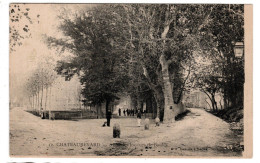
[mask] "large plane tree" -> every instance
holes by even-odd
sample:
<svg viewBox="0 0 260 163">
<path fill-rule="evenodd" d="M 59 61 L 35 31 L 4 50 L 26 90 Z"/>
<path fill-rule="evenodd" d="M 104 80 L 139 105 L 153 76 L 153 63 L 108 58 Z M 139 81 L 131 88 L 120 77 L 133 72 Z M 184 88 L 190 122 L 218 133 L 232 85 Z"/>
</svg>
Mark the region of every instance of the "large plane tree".
<svg viewBox="0 0 260 163">
<path fill-rule="evenodd" d="M 202 54 L 210 51 L 204 49 L 203 45 L 211 36 L 211 32 L 205 33 L 206 29 L 211 30 L 209 24 L 214 24 L 215 20 L 213 16 L 216 9 L 216 5 L 185 5 L 163 4 L 113 4 L 109 5 L 98 5 L 90 10 L 81 12 L 75 16 L 65 17 L 60 16 L 62 22 L 60 28 L 65 37 L 59 38 L 48 37 L 47 40 L 50 46 L 58 47 L 62 50 L 66 50 L 74 55 L 70 60 L 60 61 L 57 68 L 58 73 L 65 74 L 68 79 L 76 73 L 80 76 L 83 87 L 82 93 L 87 100 L 94 103 L 109 102 L 117 97 L 118 93 L 125 91 L 131 93 L 138 92 L 141 84 L 150 89 L 157 104 L 157 118 L 161 109 L 164 113 L 163 120 L 166 123 L 173 122 L 176 115 L 179 113 L 182 96 L 187 79 L 190 73 L 194 57 L 194 53 Z M 208 44 L 209 50 L 212 44 Z M 137 73 L 132 73 L 134 69 Z M 141 82 L 132 82 L 141 80 Z"/>
</svg>

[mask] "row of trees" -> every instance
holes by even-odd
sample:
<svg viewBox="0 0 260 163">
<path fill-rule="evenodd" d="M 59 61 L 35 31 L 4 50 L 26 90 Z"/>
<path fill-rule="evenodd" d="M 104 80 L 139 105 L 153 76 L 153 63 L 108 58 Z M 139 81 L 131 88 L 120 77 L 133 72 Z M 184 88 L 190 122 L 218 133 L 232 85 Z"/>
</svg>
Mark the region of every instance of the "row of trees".
<svg viewBox="0 0 260 163">
<path fill-rule="evenodd" d="M 24 91 L 27 96 L 29 99 L 29 103 L 33 109 L 34 107 L 35 111 L 38 107 L 39 111 L 42 108 L 47 109 L 47 106 L 48 96 L 52 95 L 51 94 L 51 87 L 57 77 L 57 74 L 51 69 L 51 65 L 49 64 L 41 64 L 31 73 L 27 80 L 25 84 Z M 45 91 L 45 104 L 43 104 L 44 93 Z"/>
<path fill-rule="evenodd" d="M 87 103 L 98 104 L 106 102 L 107 109 L 111 101 L 118 98 L 119 94 L 126 92 L 136 99 L 137 103 L 137 107 L 140 107 L 140 99 L 144 98 L 149 95 L 156 101 L 157 113 L 157 118 L 162 111 L 164 112 L 163 121 L 167 123 L 173 121 L 182 99 L 183 91 L 188 88 L 187 85 L 196 86 L 207 92 L 210 91 L 203 87 L 211 87 L 219 84 L 211 72 L 215 72 L 215 69 L 206 69 L 213 71 L 209 72 L 203 71 L 197 72 L 192 70 L 201 68 L 196 62 L 196 54 L 213 61 L 212 63 L 219 63 L 218 57 L 222 59 L 221 66 L 225 66 L 220 71 L 221 78 L 227 80 L 227 67 L 232 54 L 230 41 L 236 41 L 243 38 L 243 19 L 238 19 L 238 14 L 243 12 L 243 5 L 175 5 L 164 4 L 160 5 L 156 4 L 118 4 L 106 5 L 108 4 L 95 7 L 90 10 L 83 11 L 72 16 L 59 16 L 62 22 L 59 29 L 63 32 L 64 38 L 46 37 L 46 40 L 49 46 L 54 47 L 62 51 L 68 51 L 75 56 L 69 60 L 59 61 L 56 70 L 59 74 L 64 74 L 68 80 L 75 74 L 79 74 L 83 88 L 82 93 Z M 233 24 L 234 30 L 229 31 L 232 27 L 226 28 L 228 24 Z M 226 88 L 222 87 L 225 93 Z M 233 71 L 228 69 L 229 73 Z M 211 67 L 215 65 L 211 63 Z"/>
</svg>

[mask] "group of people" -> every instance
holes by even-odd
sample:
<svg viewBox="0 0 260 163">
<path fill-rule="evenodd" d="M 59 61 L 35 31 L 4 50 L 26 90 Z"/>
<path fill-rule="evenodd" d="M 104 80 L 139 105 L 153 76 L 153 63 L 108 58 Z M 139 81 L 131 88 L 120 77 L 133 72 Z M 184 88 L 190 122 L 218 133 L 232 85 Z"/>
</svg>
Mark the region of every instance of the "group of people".
<svg viewBox="0 0 260 163">
<path fill-rule="evenodd" d="M 132 109 L 125 109 L 122 111 L 120 107 L 118 110 L 118 115 L 121 116 L 133 116 L 138 112 L 136 110 Z"/>
<path fill-rule="evenodd" d="M 136 112 L 134 109 L 127 109 L 125 110 L 124 108 L 123 112 L 124 116 L 134 116 L 136 113 L 137 119 L 137 126 L 140 127 L 141 125 L 141 120 L 142 114 L 139 108 Z M 110 124 L 110 119 L 112 118 L 112 114 L 110 108 L 107 112 L 106 116 L 107 120 L 106 124 L 109 128 Z M 119 111 L 119 116 L 121 116 L 121 110 L 119 107 L 118 113 Z M 104 123 L 103 127 L 105 125 Z"/>
</svg>

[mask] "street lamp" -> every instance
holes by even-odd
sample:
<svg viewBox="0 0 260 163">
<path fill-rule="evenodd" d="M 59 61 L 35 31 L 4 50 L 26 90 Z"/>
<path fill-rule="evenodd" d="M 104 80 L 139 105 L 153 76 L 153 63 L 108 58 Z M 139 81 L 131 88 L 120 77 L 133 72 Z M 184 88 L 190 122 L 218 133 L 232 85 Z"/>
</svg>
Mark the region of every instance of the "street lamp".
<svg viewBox="0 0 260 163">
<path fill-rule="evenodd" d="M 242 58 L 244 54 L 244 43 L 242 42 L 236 42 L 234 48 L 234 53 L 236 58 Z"/>
</svg>

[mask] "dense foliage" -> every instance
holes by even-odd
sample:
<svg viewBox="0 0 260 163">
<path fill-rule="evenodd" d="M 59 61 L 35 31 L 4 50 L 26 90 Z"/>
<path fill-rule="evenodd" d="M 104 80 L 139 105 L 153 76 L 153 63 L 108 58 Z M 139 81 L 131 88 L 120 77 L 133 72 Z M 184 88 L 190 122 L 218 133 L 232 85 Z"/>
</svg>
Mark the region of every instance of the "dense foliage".
<svg viewBox="0 0 260 163">
<path fill-rule="evenodd" d="M 240 101 L 233 98 L 235 94 L 242 90 L 244 77 L 243 70 L 238 62 L 234 62 L 234 42 L 243 41 L 243 5 L 200 5 L 134 4 L 113 4 L 111 5 L 99 5 L 89 10 L 83 11 L 70 17 L 60 16 L 61 22 L 60 29 L 65 36 L 61 38 L 47 37 L 47 41 L 50 46 L 65 51 L 72 53 L 74 56 L 67 60 L 60 61 L 56 69 L 58 73 L 65 75 L 68 80 L 75 74 L 79 74 L 83 88 L 82 93 L 86 103 L 99 104 L 106 101 L 108 103 L 119 97 L 120 93 L 127 93 L 139 100 L 148 96 L 153 98 L 156 102 L 158 117 L 161 109 L 168 113 L 164 116 L 176 116 L 168 114 L 169 108 L 175 107 L 182 101 L 182 93 L 186 88 L 186 84 L 194 82 L 196 87 L 201 89 L 213 98 L 216 92 L 222 91 L 227 101 Z M 200 67 L 199 63 L 195 66 L 195 53 L 202 56 L 212 64 L 207 67 Z M 197 65 L 198 72 L 193 72 Z M 171 117 L 163 118 L 168 121 Z"/>
</svg>

